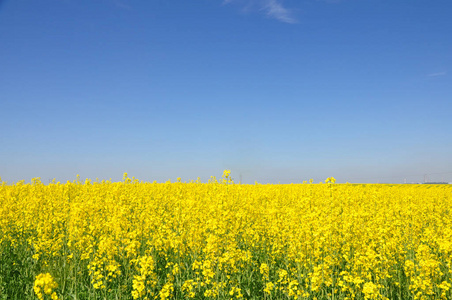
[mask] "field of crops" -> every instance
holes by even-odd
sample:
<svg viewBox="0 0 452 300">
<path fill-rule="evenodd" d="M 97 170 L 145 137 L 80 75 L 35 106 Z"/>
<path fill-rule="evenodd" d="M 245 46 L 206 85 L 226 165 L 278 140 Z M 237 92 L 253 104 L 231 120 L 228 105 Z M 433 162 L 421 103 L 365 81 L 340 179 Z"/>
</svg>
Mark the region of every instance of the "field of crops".
<svg viewBox="0 0 452 300">
<path fill-rule="evenodd" d="M 22 182 L 11 185 L 0 182 L 0 299 L 289 299 L 451 299 L 452 273 L 452 187 L 448 185 L 369 185 L 335 184 L 333 178 L 324 184 L 256 185 L 233 184 L 226 170 L 222 179 L 212 178 L 209 183 L 193 182 L 142 183 L 126 175 L 122 182 L 94 181 L 43 184 L 36 178 L 30 185 Z"/>
</svg>

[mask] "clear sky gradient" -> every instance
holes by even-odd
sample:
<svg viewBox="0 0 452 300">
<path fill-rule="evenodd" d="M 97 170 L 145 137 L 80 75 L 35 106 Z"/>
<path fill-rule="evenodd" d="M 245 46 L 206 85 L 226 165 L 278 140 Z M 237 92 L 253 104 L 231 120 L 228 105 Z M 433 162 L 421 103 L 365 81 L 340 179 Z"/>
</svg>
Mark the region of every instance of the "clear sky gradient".
<svg viewBox="0 0 452 300">
<path fill-rule="evenodd" d="M 205 182 L 211 175 L 220 177 L 224 169 L 230 169 L 235 180 L 247 183 L 287 183 L 313 179 L 317 182 L 333 175 L 340 182 L 416 182 L 424 179 L 452 181 L 452 1 L 314 0 L 196 0 L 184 1 L 162 0 L 0 0 L 0 177 L 9 183 L 40 176 L 43 182 L 55 178 L 60 181 L 74 180 L 77 173 L 83 178 L 121 180 L 124 172 L 141 180 L 163 182 L 180 176 L 184 182 L 199 177 Z"/>
</svg>

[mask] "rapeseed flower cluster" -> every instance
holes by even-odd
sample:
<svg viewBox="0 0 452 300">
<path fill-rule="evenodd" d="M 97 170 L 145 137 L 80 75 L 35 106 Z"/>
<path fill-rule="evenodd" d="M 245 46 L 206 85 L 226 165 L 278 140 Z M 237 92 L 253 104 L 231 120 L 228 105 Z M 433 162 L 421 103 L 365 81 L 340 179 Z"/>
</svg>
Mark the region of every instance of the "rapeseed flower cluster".
<svg viewBox="0 0 452 300">
<path fill-rule="evenodd" d="M 46 274 L 41 274 L 37 275 L 34 284 L 33 288 L 35 293 L 37 297 L 41 300 L 45 299 L 45 295 L 47 295 L 51 297 L 49 298 L 53 300 L 57 300 L 59 299 L 55 291 L 54 291 L 58 286 L 58 285 L 54 280 L 50 273 L 44 273 Z"/>
<path fill-rule="evenodd" d="M 125 174 L 122 182 L 79 180 L 65 183 L 53 182 L 46 184 L 35 178 L 29 185 L 22 181 L 11 185 L 0 182 L 0 294 L 9 298 L 68 299 L 214 299 L 379 299 L 452 299 L 452 187 L 445 185 L 368 185 L 336 184 L 333 177 L 327 178 L 323 184 L 312 184 L 312 179 L 302 184 L 278 185 L 244 185 L 235 183 L 227 169 L 221 179 L 211 178 L 207 184 L 199 180 L 188 182 L 145 183 Z"/>
</svg>

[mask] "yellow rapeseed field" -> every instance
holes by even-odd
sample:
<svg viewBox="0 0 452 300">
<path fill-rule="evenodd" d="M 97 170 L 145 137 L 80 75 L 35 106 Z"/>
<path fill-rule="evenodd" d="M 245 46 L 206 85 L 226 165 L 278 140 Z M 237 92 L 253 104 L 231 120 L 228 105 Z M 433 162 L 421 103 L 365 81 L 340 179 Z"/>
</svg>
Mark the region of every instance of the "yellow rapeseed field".
<svg viewBox="0 0 452 300">
<path fill-rule="evenodd" d="M 448 185 L 367 185 L 335 184 L 332 177 L 322 184 L 252 185 L 233 184 L 227 170 L 221 179 L 212 178 L 209 182 L 144 183 L 125 175 L 123 182 L 93 181 L 42 184 L 38 178 L 27 184 L 20 182 L 10 185 L 0 182 L 0 299 L 303 299 L 451 299 L 452 273 L 452 187 Z"/>
</svg>

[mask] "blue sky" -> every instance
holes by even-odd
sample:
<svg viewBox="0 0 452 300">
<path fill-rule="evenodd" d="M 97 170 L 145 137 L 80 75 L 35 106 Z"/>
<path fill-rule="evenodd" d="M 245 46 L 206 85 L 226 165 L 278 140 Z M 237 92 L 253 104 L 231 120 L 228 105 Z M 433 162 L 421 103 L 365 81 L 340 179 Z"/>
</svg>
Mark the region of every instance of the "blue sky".
<svg viewBox="0 0 452 300">
<path fill-rule="evenodd" d="M 194 0 L 190 1 L 144 0 L 7 0 L 0 3 L 0 175 L 7 183 L 39 176 L 45 182 L 54 178 L 63 182 L 74 179 L 77 173 L 83 178 L 121 180 L 123 172 L 145 181 L 166 181 L 181 176 L 183 181 L 200 177 L 204 182 L 212 175 L 219 177 L 224 169 L 231 169 L 233 177 L 246 183 L 287 183 L 313 179 L 317 182 L 333 175 L 341 182 L 409 182 L 424 180 L 423 174 L 429 174 L 430 180 L 452 180 L 452 34 L 452 2 L 448 0 L 423 1 L 341 0 L 291 0 Z"/>
</svg>

